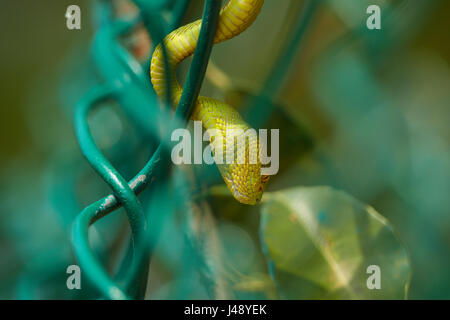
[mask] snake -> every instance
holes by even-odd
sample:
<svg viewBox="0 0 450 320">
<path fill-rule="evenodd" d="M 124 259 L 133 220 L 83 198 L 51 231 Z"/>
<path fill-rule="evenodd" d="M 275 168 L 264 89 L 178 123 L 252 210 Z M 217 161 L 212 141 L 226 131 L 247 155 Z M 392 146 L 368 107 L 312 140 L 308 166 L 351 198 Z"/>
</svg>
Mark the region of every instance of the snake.
<svg viewBox="0 0 450 320">
<path fill-rule="evenodd" d="M 269 176 L 262 174 L 261 153 L 262 145 L 255 136 L 248 136 L 247 138 L 236 142 L 233 139 L 235 156 L 247 150 L 257 150 L 257 161 L 249 161 L 249 154 L 245 152 L 245 161 L 233 161 L 233 163 L 215 161 L 221 175 L 224 181 L 234 198 L 241 203 L 249 205 L 254 205 L 260 202 Z M 170 87 L 172 91 L 173 104 L 177 106 L 183 91 L 176 78 L 175 71 L 178 65 L 195 52 L 201 28 L 202 19 L 180 27 L 169 34 L 164 39 L 171 75 Z M 246 132 L 250 127 L 233 107 L 221 101 L 207 97 L 199 96 L 196 102 L 190 120 L 200 121 L 206 130 L 215 130 L 226 137 L 229 130 L 242 130 Z M 239 35 L 252 25 L 261 11 L 264 0 L 229 0 L 225 6 L 221 8 L 217 27 L 213 43 L 215 44 L 226 41 Z M 159 44 L 152 55 L 150 69 L 151 82 L 158 97 L 163 98 L 166 92 L 165 66 L 162 45 Z M 210 137 L 211 150 L 221 150 L 219 144 L 221 140 Z"/>
</svg>

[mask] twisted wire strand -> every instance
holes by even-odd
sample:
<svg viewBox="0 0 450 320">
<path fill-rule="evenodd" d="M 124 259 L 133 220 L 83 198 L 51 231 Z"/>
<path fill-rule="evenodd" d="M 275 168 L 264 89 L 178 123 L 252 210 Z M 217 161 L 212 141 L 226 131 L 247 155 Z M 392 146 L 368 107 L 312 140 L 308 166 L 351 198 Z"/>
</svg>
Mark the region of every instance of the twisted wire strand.
<svg viewBox="0 0 450 320">
<path fill-rule="evenodd" d="M 138 213 L 140 209 L 136 206 L 137 202 L 135 198 L 156 175 L 159 170 L 169 163 L 161 160 L 165 156 L 164 147 L 161 142 L 153 155 L 144 168 L 125 187 L 124 182 L 101 154 L 90 135 L 87 125 L 87 114 L 92 105 L 114 94 L 116 87 L 107 85 L 98 90 L 94 90 L 79 102 L 76 124 L 76 130 L 79 138 L 88 139 L 87 146 L 80 140 L 86 156 L 98 173 L 110 182 L 112 187 L 116 192 L 92 204 L 83 210 L 76 218 L 73 228 L 73 245 L 78 259 L 88 278 L 103 295 L 110 299 L 129 299 L 128 294 L 110 277 L 93 252 L 89 245 L 88 234 L 88 229 L 90 225 L 122 205 L 133 212 L 128 212 L 130 218 L 130 225 L 141 221 Z M 196 101 L 201 85 L 212 48 L 213 40 L 217 25 L 221 0 L 207 0 L 203 15 L 204 21 L 208 21 L 201 28 L 198 44 L 186 83 L 189 85 L 181 100 L 186 102 L 175 114 L 176 118 L 180 114 L 189 114 L 192 108 L 189 104 L 190 101 Z M 131 228 L 139 233 L 133 237 L 138 244 L 141 239 L 140 226 L 135 225 Z M 135 246 L 136 251 L 135 256 L 137 261 L 143 253 L 143 247 Z M 129 273 L 129 284 L 134 279 L 133 275 L 139 267 L 132 267 Z M 137 195 L 130 195 L 129 190 Z M 130 200 L 135 203 L 126 203 Z M 134 266 L 138 266 L 138 260 Z"/>
<path fill-rule="evenodd" d="M 130 250 L 132 262 L 128 264 L 128 269 L 122 282 L 125 289 L 135 284 L 134 291 L 136 296 L 142 296 L 146 287 L 141 284 L 136 284 L 136 277 L 140 275 L 145 278 L 148 269 L 149 255 L 147 239 L 147 224 L 145 215 L 134 190 L 138 189 L 137 193 L 143 190 L 149 173 L 153 173 L 152 166 L 158 164 L 161 148 L 157 149 L 153 157 L 140 173 L 129 184 L 102 154 L 95 144 L 88 127 L 87 118 L 90 111 L 100 102 L 109 98 L 117 98 L 123 94 L 122 79 L 113 79 L 105 85 L 95 89 L 80 100 L 76 109 L 75 126 L 78 140 L 83 154 L 94 169 L 113 190 L 113 194 L 106 197 L 83 210 L 75 221 L 73 228 L 73 243 L 76 255 L 81 265 L 86 266 L 85 273 L 90 281 L 96 285 L 105 297 L 112 299 L 125 299 L 129 298 L 124 290 L 115 282 L 109 276 L 90 248 L 87 232 L 89 225 L 121 206 L 125 208 L 132 232 L 132 245 Z M 128 74 L 135 74 L 138 70 L 132 67 L 129 56 L 124 56 L 123 50 L 117 52 L 116 58 L 128 69 Z M 138 19 L 119 28 L 117 33 L 122 32 L 136 23 Z M 158 33 L 160 29 L 154 28 L 151 33 L 155 39 L 164 37 Z M 135 82 L 141 80 L 146 80 L 140 74 L 136 74 Z"/>
<path fill-rule="evenodd" d="M 97 147 L 91 134 L 86 120 L 90 112 L 103 100 L 111 97 L 116 93 L 117 88 L 108 86 L 94 90 L 83 99 L 79 103 L 76 109 L 75 122 L 77 137 L 83 154 L 94 169 L 111 188 L 114 194 L 126 211 L 132 233 L 132 247 L 134 253 L 130 267 L 131 270 L 140 270 L 145 267 L 145 261 L 149 259 L 144 255 L 147 246 L 146 242 L 147 224 L 146 218 L 142 207 L 136 195 L 127 182 L 104 156 Z M 116 296 L 121 299 L 125 297 L 115 290 L 112 295 Z"/>
</svg>

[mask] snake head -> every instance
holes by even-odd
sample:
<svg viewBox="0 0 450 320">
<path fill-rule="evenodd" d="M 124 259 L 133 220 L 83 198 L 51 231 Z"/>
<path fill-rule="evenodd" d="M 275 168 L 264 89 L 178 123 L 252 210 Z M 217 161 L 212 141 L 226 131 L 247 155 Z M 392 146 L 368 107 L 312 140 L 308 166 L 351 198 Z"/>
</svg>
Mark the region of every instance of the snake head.
<svg viewBox="0 0 450 320">
<path fill-rule="evenodd" d="M 224 177 L 227 185 L 236 200 L 243 204 L 254 205 L 260 202 L 267 182 L 270 176 L 261 175 L 261 164 L 242 164 L 240 165 L 235 165 L 231 166 Z"/>
<path fill-rule="evenodd" d="M 254 130 L 249 128 L 247 124 L 243 122 L 235 111 L 228 110 L 228 119 L 235 119 L 234 121 L 230 121 L 226 124 L 226 128 L 218 131 L 214 137 L 211 137 L 211 143 L 216 153 L 213 152 L 216 163 L 227 186 L 236 200 L 243 204 L 254 205 L 260 202 L 267 182 L 270 176 L 262 174 L 261 153 L 263 148 Z M 226 108 L 232 109 L 222 104 L 222 108 Z M 227 161 L 232 158 L 231 162 Z M 222 162 L 226 159 L 225 163 Z"/>
</svg>

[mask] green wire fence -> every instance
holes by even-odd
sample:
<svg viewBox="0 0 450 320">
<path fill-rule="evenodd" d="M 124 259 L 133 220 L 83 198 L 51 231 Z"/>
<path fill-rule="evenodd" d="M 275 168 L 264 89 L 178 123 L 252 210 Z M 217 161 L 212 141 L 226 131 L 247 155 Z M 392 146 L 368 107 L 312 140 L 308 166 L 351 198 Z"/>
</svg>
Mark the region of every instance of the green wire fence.
<svg viewBox="0 0 450 320">
<path fill-rule="evenodd" d="M 265 238 L 270 218 L 268 206 L 261 209 L 261 224 L 256 236 L 263 243 L 258 250 L 252 249 L 265 258 L 255 277 L 242 274 L 231 260 L 220 260 L 215 237 L 207 232 L 223 222 L 216 212 L 225 211 L 231 215 L 238 210 L 235 203 L 219 197 L 207 207 L 200 201 L 215 192 L 210 187 L 222 182 L 215 167 L 191 170 L 186 173 L 172 167 L 170 134 L 174 129 L 188 127 L 190 116 L 206 76 L 220 11 L 225 1 L 204 0 L 202 17 L 203 22 L 196 50 L 189 67 L 178 107 L 172 105 L 170 85 L 162 102 L 153 90 L 149 76 L 149 59 L 140 62 L 123 44 L 123 39 L 142 27 L 151 40 L 152 50 L 161 43 L 163 48 L 166 78 L 170 82 L 169 62 L 163 40 L 167 34 L 181 26 L 194 2 L 187 0 L 132 0 L 138 11 L 127 16 L 115 12 L 114 1 L 101 1 L 93 3 L 95 33 L 90 50 L 90 58 L 82 61 L 89 72 L 71 86 L 64 86 L 60 93 L 67 104 L 66 110 L 73 123 L 79 149 L 55 157 L 47 167 L 45 189 L 51 205 L 42 205 L 42 212 L 52 208 L 61 224 L 47 235 L 37 232 L 42 226 L 35 227 L 36 237 L 44 243 L 35 251 L 36 245 L 29 245 L 20 250 L 25 267 L 14 284 L 17 297 L 24 299 L 40 298 L 46 283 L 51 283 L 48 296 L 89 299 L 145 299 L 150 288 L 157 285 L 162 293 L 166 289 L 152 273 L 158 243 L 162 248 L 158 253 L 167 264 L 159 274 L 179 274 L 171 279 L 170 292 L 161 296 L 179 299 L 197 297 L 190 292 L 198 288 L 192 283 L 202 283 L 206 291 L 198 296 L 212 298 L 294 298 L 299 297 L 282 291 L 283 280 L 277 277 L 277 262 L 270 259 L 270 241 Z M 376 70 L 388 59 L 391 52 L 401 51 L 403 42 L 413 33 L 406 26 L 439 1 L 416 1 L 414 5 L 405 0 L 388 2 L 383 9 L 383 23 L 391 32 L 368 32 L 364 25 L 350 27 L 322 50 L 307 84 L 325 116 L 337 128 L 335 132 L 347 134 L 358 144 L 369 143 L 374 146 L 371 150 L 380 167 L 377 183 L 394 192 L 406 202 L 410 196 L 396 180 L 398 168 L 393 161 L 384 161 L 399 145 L 377 144 L 371 133 L 378 132 L 376 126 L 400 117 L 383 94 L 382 86 L 375 77 Z M 283 90 L 303 65 L 297 65 L 299 55 L 304 53 L 311 28 L 322 13 L 330 14 L 331 8 L 345 8 L 345 4 L 331 0 L 305 0 L 290 7 L 300 11 L 287 13 L 291 18 L 273 59 L 264 66 L 269 72 L 257 90 L 250 92 L 241 103 L 239 113 L 254 128 L 270 127 L 272 121 L 281 121 L 295 136 L 281 136 L 281 144 L 299 144 L 297 149 L 286 153 L 285 165 L 303 169 L 297 162 L 302 151 L 311 153 L 316 171 L 323 175 L 310 179 L 312 185 L 323 184 L 346 190 L 359 191 L 350 187 L 352 169 L 343 173 L 342 165 L 324 145 L 325 137 L 319 137 L 299 118 L 292 120 L 292 109 L 284 104 Z M 109 121 L 99 121 L 96 117 L 107 110 L 113 113 L 108 119 L 120 118 L 123 130 L 115 143 L 108 147 L 102 146 L 98 132 L 110 125 Z M 71 263 L 80 265 L 84 290 L 69 292 L 65 286 L 67 274 L 63 272 Z M 363 190 L 358 196 L 368 202 L 377 195 L 372 189 L 386 190 L 377 185 Z M 254 212 L 259 209 L 249 208 L 246 217 L 232 217 L 237 221 L 256 225 Z M 240 294 L 229 294 L 224 283 L 228 280 L 248 290 Z M 320 227 L 328 228 L 325 209 L 319 215 Z M 350 206 L 355 212 L 367 210 L 358 203 L 352 201 Z M 232 241 L 237 231 L 218 228 L 222 232 L 229 232 Z M 355 43 L 359 44 L 357 53 L 346 50 Z M 356 126 L 370 112 L 370 122 Z M 106 194 L 93 202 L 91 195 Z M 23 212 L 38 210 L 30 204 Z M 80 88 L 89 90 L 80 98 Z M 80 211 L 80 203 L 91 203 L 87 206 Z M 205 224 L 204 230 L 198 227 L 198 220 Z M 38 258 L 33 251 L 46 252 Z M 301 282 L 306 291 L 310 282 Z M 18 235 L 27 233 L 16 227 Z M 270 190 L 269 199 L 277 199 Z M 80 150 L 86 161 L 79 160 Z M 361 260 L 367 258 L 367 252 L 363 252 Z M 77 97 L 74 104 L 68 97 Z M 402 275 L 409 273 L 409 264 Z M 349 134 L 350 128 L 358 134 Z M 72 242 L 66 243 L 69 234 Z"/>
<path fill-rule="evenodd" d="M 149 223 L 137 196 L 146 187 L 153 188 L 157 187 L 158 179 L 168 171 L 170 164 L 167 157 L 167 139 L 170 126 L 166 128 L 166 134 L 159 138 L 161 142 L 146 165 L 129 183 L 100 152 L 91 134 L 87 121 L 90 112 L 104 100 L 115 99 L 122 102 L 129 116 L 145 130 L 150 130 L 158 126 L 142 120 L 153 118 L 161 119 L 155 94 L 148 87 L 148 81 L 142 66 L 129 67 L 138 63 L 117 44 L 117 37 L 143 21 L 155 45 L 162 42 L 164 35 L 179 26 L 189 1 L 176 1 L 173 7 L 173 16 L 170 29 L 164 30 L 161 15 L 157 13 L 160 8 L 171 5 L 170 0 L 163 4 L 158 1 L 135 1 L 140 10 L 139 18 L 129 21 L 113 20 L 104 25 L 97 33 L 93 48 L 97 63 L 107 82 L 89 93 L 77 104 L 75 118 L 75 130 L 83 154 L 94 169 L 110 187 L 113 193 L 85 208 L 76 218 L 73 229 L 73 244 L 77 258 L 86 276 L 106 299 L 142 298 L 144 293 L 148 268 L 150 255 L 148 233 L 160 227 Z M 127 264 L 126 279 L 115 280 L 96 257 L 89 244 L 88 230 L 90 225 L 120 207 L 124 207 L 127 214 L 132 233 L 130 252 L 124 259 L 132 259 Z M 198 95 L 203 81 L 211 52 L 221 4 L 220 0 L 207 0 L 205 4 L 202 27 L 194 56 L 179 104 L 174 115 L 178 125 L 185 123 L 189 118 Z M 270 100 L 278 91 L 294 57 L 296 50 L 316 7 L 320 1 L 314 0 L 307 2 L 299 24 L 299 30 L 294 32 L 292 40 L 288 39 L 284 57 L 280 57 L 279 62 L 263 89 L 264 95 L 258 96 Z M 272 104 L 268 103 L 263 107 L 266 111 L 260 112 L 260 100 L 255 100 L 249 108 L 264 116 L 258 123 L 262 126 L 271 112 Z M 170 108 L 170 93 L 168 89 L 165 111 Z M 135 87 L 145 88 L 138 93 Z M 170 72 L 166 72 L 166 77 L 170 80 Z M 168 65 L 166 54 L 164 62 Z M 255 119 L 251 115 L 251 110 L 249 119 Z M 150 132 L 155 136 L 156 132 Z"/>
<path fill-rule="evenodd" d="M 146 218 L 138 199 L 136 195 L 154 178 L 160 175 L 170 163 L 165 157 L 164 142 L 160 144 L 147 164 L 136 177 L 128 183 L 102 154 L 95 144 L 88 128 L 87 119 L 90 109 L 103 99 L 109 98 L 122 90 L 127 90 L 127 84 L 119 83 L 114 79 L 112 84 L 95 90 L 79 102 L 75 119 L 75 126 L 79 143 L 84 155 L 96 171 L 113 190 L 113 194 L 102 199 L 82 211 L 75 221 L 73 232 L 73 243 L 79 261 L 86 275 L 105 297 L 113 299 L 123 299 L 128 297 L 127 289 L 144 283 L 135 280 L 145 278 L 149 263 L 148 229 Z M 96 258 L 89 245 L 88 232 L 89 225 L 114 210 L 120 205 L 124 207 L 127 213 L 132 232 L 132 261 L 127 272 L 127 279 L 124 283 L 125 290 L 114 282 Z M 205 5 L 202 28 L 199 36 L 198 45 L 179 105 L 174 116 L 186 121 L 189 117 L 200 90 L 212 48 L 221 2 L 217 0 L 208 0 Z M 163 38 L 153 21 L 158 15 L 144 18 L 146 14 L 144 10 L 141 14 L 151 35 L 157 35 L 152 38 L 160 40 Z M 153 96 L 153 100 L 146 100 L 138 101 L 138 105 L 153 104 L 155 107 L 158 103 Z M 145 292 L 145 286 L 135 293 L 132 297 L 142 297 Z M 180 23 L 177 15 L 173 24 Z M 146 10 L 154 10 L 151 5 Z M 170 102 L 170 90 L 167 98 Z M 145 273 L 143 277 L 138 273 Z M 165 75 L 169 78 L 169 72 Z"/>
</svg>

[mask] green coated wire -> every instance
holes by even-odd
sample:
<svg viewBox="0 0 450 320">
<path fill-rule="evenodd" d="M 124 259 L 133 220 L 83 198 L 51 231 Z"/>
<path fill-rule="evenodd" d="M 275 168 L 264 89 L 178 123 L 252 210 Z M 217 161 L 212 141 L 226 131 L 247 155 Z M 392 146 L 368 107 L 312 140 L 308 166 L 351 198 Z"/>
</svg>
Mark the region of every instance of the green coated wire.
<svg viewBox="0 0 450 320">
<path fill-rule="evenodd" d="M 166 108 L 159 108 L 156 95 L 153 90 L 149 77 L 149 72 L 145 72 L 141 64 L 124 48 L 118 43 L 118 37 L 130 31 L 142 20 L 144 14 L 130 20 L 115 20 L 107 23 L 97 32 L 92 49 L 94 60 L 102 75 L 106 81 L 119 81 L 128 88 L 122 91 L 122 94 L 117 96 L 117 100 L 124 111 L 140 132 L 144 135 L 146 139 L 157 137 L 159 138 L 159 132 L 157 126 L 157 118 L 165 116 L 171 116 L 168 111 L 171 104 L 171 100 L 168 95 L 165 100 Z M 151 37 L 156 41 L 162 41 L 165 35 L 160 27 L 162 19 L 154 14 L 149 31 Z M 170 73 L 165 73 L 170 77 Z"/>
<path fill-rule="evenodd" d="M 180 27 L 181 24 L 189 5 L 190 1 L 191 0 L 179 0 L 175 2 L 174 7 L 172 11 L 171 31 L 179 27 Z"/>
<path fill-rule="evenodd" d="M 86 207 L 76 218 L 73 229 L 73 243 L 76 255 L 88 278 L 103 295 L 110 299 L 125 299 L 129 298 L 125 291 L 116 284 L 107 273 L 90 248 L 88 237 L 88 228 L 93 223 L 119 207 L 120 203 L 118 198 L 112 194 Z M 185 115 L 185 122 L 189 117 L 199 93 L 211 52 L 221 4 L 221 0 L 208 0 L 205 5 L 202 28 L 200 32 L 197 49 L 186 81 L 186 86 L 176 112 L 175 116 Z M 162 165 L 166 165 L 170 163 L 161 161 L 161 157 L 163 153 L 163 145 L 160 144 L 150 160 L 137 176 L 132 179 L 129 184 L 134 193 L 139 194 L 155 175 Z M 107 86 L 91 93 L 80 102 L 80 109 L 89 110 L 89 106 L 113 94 L 115 88 Z M 80 116 L 87 113 L 80 111 L 77 123 L 76 130 L 86 129 L 85 123 L 87 119 Z M 111 173 L 111 168 L 106 168 L 99 164 L 98 169 Z M 77 134 L 84 139 L 87 131 Z M 95 143 L 90 146 L 95 149 Z M 103 160 L 101 157 L 97 159 Z"/>
<path fill-rule="evenodd" d="M 115 95 L 123 106 L 127 105 L 131 108 L 135 108 L 145 103 L 143 99 L 149 100 L 152 99 L 156 101 L 156 95 L 149 96 L 148 94 L 153 92 L 151 89 L 150 81 L 146 81 L 147 77 L 144 74 L 142 69 L 136 60 L 114 40 L 120 34 L 128 31 L 139 23 L 142 18 L 142 15 L 134 19 L 122 21 L 118 20 L 112 23 L 108 23 L 104 28 L 109 28 L 110 25 L 114 28 L 104 35 L 98 35 L 99 40 L 106 39 L 106 44 L 104 41 L 99 43 L 95 51 L 99 57 L 98 62 L 104 65 L 104 56 L 111 56 L 113 58 L 112 65 L 105 69 L 107 79 L 117 79 L 118 74 L 122 77 L 123 87 L 120 94 Z M 147 246 L 140 245 L 138 246 L 130 246 L 129 251 L 122 262 L 119 268 L 120 271 L 126 270 L 128 272 L 119 272 L 118 278 L 123 288 L 129 288 L 131 284 L 136 283 L 137 277 L 146 278 L 148 267 L 144 262 L 148 260 L 148 250 Z M 153 15 L 151 27 L 149 31 L 153 39 L 163 39 L 164 35 L 161 32 L 162 28 L 157 27 L 161 24 L 159 18 L 155 15 Z M 133 289 L 137 296 L 143 296 L 145 289 L 143 286 L 133 286 Z M 101 43 L 112 48 L 111 52 L 106 51 Z M 132 77 L 128 80 L 122 75 L 124 71 Z M 130 265 L 129 261 L 133 256 L 138 257 L 131 261 L 136 262 Z M 117 59 L 122 65 L 115 63 Z M 156 132 L 155 127 L 151 127 L 153 131 Z M 135 90 L 140 86 L 142 90 Z M 126 95 L 127 99 L 120 98 Z M 148 91 L 143 93 L 142 89 Z M 136 87 L 136 83 L 141 85 Z M 146 242 L 142 241 L 140 242 L 146 244 Z"/>
<path fill-rule="evenodd" d="M 109 185 L 120 202 L 124 207 L 127 213 L 132 232 L 132 241 L 134 251 L 141 250 L 145 243 L 145 237 L 147 225 L 144 213 L 137 197 L 126 181 L 115 169 L 101 153 L 95 143 L 88 127 L 87 120 L 89 112 L 103 100 L 113 97 L 117 90 L 117 88 L 107 85 L 95 89 L 90 93 L 80 100 L 76 108 L 75 121 L 76 134 L 83 154 L 94 169 L 105 181 Z M 102 279 L 102 268 L 95 258 L 92 252 L 89 249 L 86 253 L 90 259 L 94 258 L 95 262 L 91 267 L 91 271 L 87 273 L 88 275 L 92 273 Z M 127 296 L 117 288 L 109 290 L 108 294 L 115 299 L 123 299 Z M 87 238 L 78 239 L 76 233 L 74 236 L 74 243 L 88 245 Z M 132 263 L 133 269 L 139 262 L 140 256 L 135 255 Z M 83 266 L 83 256 L 79 257 L 80 262 Z M 91 277 L 90 281 L 94 280 L 99 281 L 96 277 Z M 87 233 L 82 236 L 88 236 Z M 105 282 L 110 279 L 104 279 Z"/>
<path fill-rule="evenodd" d="M 186 121 L 188 120 L 192 112 L 200 92 L 201 86 L 204 79 L 210 56 L 212 49 L 212 43 L 215 35 L 215 31 L 217 27 L 221 4 L 221 0 L 210 0 L 206 2 L 202 20 L 202 24 L 198 41 L 197 48 L 203 48 L 203 50 L 196 50 L 193 59 L 175 115 Z"/>
<path fill-rule="evenodd" d="M 136 242 L 145 234 L 147 225 L 143 211 L 136 196 L 129 186 L 127 182 L 103 155 L 96 145 L 89 128 L 87 120 L 90 112 L 104 100 L 111 98 L 118 92 L 117 87 L 106 85 L 95 89 L 92 93 L 87 95 L 85 98 L 80 100 L 76 108 L 75 119 L 75 123 L 77 138 L 80 144 L 81 151 L 95 171 L 110 185 L 118 199 L 129 214 L 129 220 L 133 236 L 133 241 Z"/>
<path fill-rule="evenodd" d="M 157 18 L 153 11 L 148 9 L 148 7 L 143 7 L 140 15 L 145 27 L 149 33 L 154 44 L 153 49 L 155 49 L 157 44 L 161 43 L 162 47 L 163 57 L 163 61 L 166 66 L 170 65 L 169 64 L 169 59 L 164 41 L 164 37 L 166 33 L 161 23 L 161 19 L 157 19 Z M 169 85 L 166 91 L 166 98 L 165 100 L 166 106 L 172 106 L 172 90 Z M 165 75 L 169 82 L 172 75 L 169 70 L 165 70 Z M 150 62 L 149 60 L 145 66 L 148 77 L 149 77 Z M 135 2 L 140 8 L 140 2 L 135 0 Z M 150 84 L 150 78 L 148 80 Z"/>
</svg>

